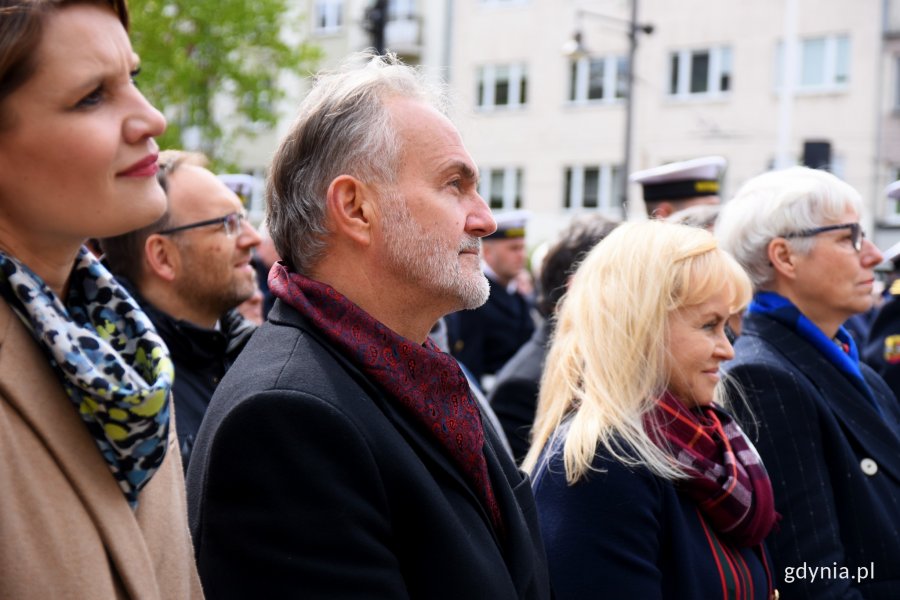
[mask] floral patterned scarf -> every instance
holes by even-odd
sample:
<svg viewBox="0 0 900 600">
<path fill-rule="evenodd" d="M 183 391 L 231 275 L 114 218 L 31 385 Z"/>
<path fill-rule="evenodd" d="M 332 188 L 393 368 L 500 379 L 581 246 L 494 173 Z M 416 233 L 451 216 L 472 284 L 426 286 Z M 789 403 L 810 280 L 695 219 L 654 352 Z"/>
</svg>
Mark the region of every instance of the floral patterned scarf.
<svg viewBox="0 0 900 600">
<path fill-rule="evenodd" d="M 82 247 L 75 262 L 64 303 L 28 266 L 0 251 L 0 293 L 34 336 L 60 378 L 64 388 L 94 439 L 118 484 L 133 509 L 137 507 L 139 491 L 151 480 L 166 454 L 169 428 L 170 394 L 174 373 L 167 348 L 142 310 L 106 269 L 86 248 Z"/>
</svg>

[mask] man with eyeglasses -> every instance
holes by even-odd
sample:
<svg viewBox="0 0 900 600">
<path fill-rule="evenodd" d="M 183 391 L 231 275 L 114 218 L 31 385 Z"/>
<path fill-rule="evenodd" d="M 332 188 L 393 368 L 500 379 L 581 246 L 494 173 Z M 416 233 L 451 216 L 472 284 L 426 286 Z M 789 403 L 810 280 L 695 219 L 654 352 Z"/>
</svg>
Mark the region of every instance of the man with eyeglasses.
<svg viewBox="0 0 900 600">
<path fill-rule="evenodd" d="M 735 359 L 724 366 L 730 381 L 737 384 L 747 405 L 735 407 L 749 423 L 758 423 L 757 448 L 771 476 L 777 510 L 783 518 L 768 539 L 777 586 L 784 598 L 861 598 L 884 600 L 900 598 L 900 438 L 900 405 L 881 377 L 860 360 L 858 346 L 843 324 L 854 314 L 865 312 L 873 305 L 874 269 L 883 260 L 880 252 L 866 237 L 860 224 L 863 201 L 857 191 L 828 172 L 799 167 L 761 174 L 747 182 L 729 202 L 725 203 L 717 221 L 716 234 L 722 244 L 750 274 L 755 293 L 743 321 L 743 330 L 735 345 Z M 801 566 L 817 570 L 818 578 L 794 576 Z"/>
<path fill-rule="evenodd" d="M 235 308 L 256 291 L 255 272 L 250 262 L 252 249 L 260 244 L 260 237 L 248 221 L 239 197 L 204 166 L 205 158 L 200 155 L 176 151 L 167 151 L 160 154 L 158 178 L 167 195 L 168 210 L 157 222 L 137 231 L 101 241 L 105 260 L 110 269 L 141 303 L 170 350 L 176 371 L 173 393 L 177 418 L 176 422 L 183 463 L 186 468 L 198 429 L 216 387 L 255 329 L 254 325 L 240 316 Z"/>
</svg>

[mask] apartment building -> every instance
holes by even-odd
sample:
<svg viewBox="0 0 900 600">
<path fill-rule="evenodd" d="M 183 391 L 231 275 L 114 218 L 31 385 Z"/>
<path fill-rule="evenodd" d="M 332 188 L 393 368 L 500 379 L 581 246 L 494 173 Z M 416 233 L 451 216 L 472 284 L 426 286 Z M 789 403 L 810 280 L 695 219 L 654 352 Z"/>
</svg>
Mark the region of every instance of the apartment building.
<svg viewBox="0 0 900 600">
<path fill-rule="evenodd" d="M 595 210 L 612 217 L 637 217 L 643 210 L 639 187 L 622 185 L 625 160 L 627 115 L 631 112 L 629 171 L 634 171 L 671 161 L 718 153 L 729 161 L 723 184 L 724 199 L 749 178 L 777 164 L 808 162 L 826 166 L 861 192 L 867 205 L 865 220 L 871 236 L 881 248 L 900 239 L 900 206 L 883 198 L 882 189 L 900 176 L 900 0 L 754 0 L 389 0 L 385 46 L 449 82 L 457 101 L 456 122 L 482 173 L 482 194 L 495 210 L 528 209 L 535 215 L 529 233 L 530 245 L 547 239 L 576 213 Z M 372 43 L 364 23 L 368 0 L 298 0 L 297 9 L 307 13 L 305 36 L 325 50 L 325 67 Z M 282 107 L 285 117 L 279 128 L 246 145 L 241 159 L 247 168 L 261 173 L 307 84 L 300 80 L 283 82 L 291 89 Z M 629 87 L 628 70 L 633 2 L 637 2 L 633 80 Z M 794 57 L 793 84 L 782 84 L 785 60 Z"/>
<path fill-rule="evenodd" d="M 882 188 L 900 176 L 900 23 L 897 2 L 828 0 L 638 0 L 633 87 L 630 171 L 703 155 L 718 154 L 729 160 L 722 193 L 725 198 L 749 178 L 775 165 L 780 148 L 787 151 L 787 161 L 823 163 L 861 192 L 868 206 L 867 222 L 877 244 L 884 247 L 899 238 L 900 210 L 883 199 Z M 539 215 L 532 232 L 535 240 L 545 237 L 579 211 L 600 211 L 614 217 L 641 214 L 640 188 L 622 189 L 628 88 L 627 73 L 632 0 L 462 0 L 455 3 L 452 60 L 453 84 L 469 109 L 458 120 L 470 150 L 481 165 L 485 196 L 495 208 L 524 207 Z M 782 102 L 786 10 L 795 2 L 795 80 L 786 102 Z M 573 56 L 572 36 L 578 30 L 583 53 Z M 779 130 L 788 131 L 779 147 Z M 627 193 L 628 208 L 621 207 Z"/>
</svg>

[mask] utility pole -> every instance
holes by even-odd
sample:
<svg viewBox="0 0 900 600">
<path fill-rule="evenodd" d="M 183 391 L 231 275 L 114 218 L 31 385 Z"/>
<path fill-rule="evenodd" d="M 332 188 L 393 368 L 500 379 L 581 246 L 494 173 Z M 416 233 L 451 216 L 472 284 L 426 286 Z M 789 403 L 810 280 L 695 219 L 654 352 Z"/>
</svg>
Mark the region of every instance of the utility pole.
<svg viewBox="0 0 900 600">
<path fill-rule="evenodd" d="M 385 43 L 385 29 L 388 19 L 388 0 L 376 0 L 366 9 L 364 18 L 363 27 L 371 36 L 371 45 L 380 56 L 386 53 Z"/>
<path fill-rule="evenodd" d="M 653 33 L 654 25 L 638 22 L 638 0 L 631 0 L 631 15 L 627 20 L 586 9 L 577 9 L 576 14 L 577 28 L 573 37 L 563 48 L 563 53 L 573 59 L 577 59 L 590 55 L 585 45 L 581 25 L 583 17 L 594 17 L 627 29 L 626 33 L 628 40 L 628 51 L 625 78 L 625 113 L 623 153 L 620 180 L 621 195 L 620 200 L 624 218 L 628 218 L 628 177 L 630 169 L 632 150 L 632 139 L 634 100 L 634 70 L 639 34 L 649 35 Z"/>
<path fill-rule="evenodd" d="M 629 179 L 632 150 L 633 111 L 634 105 L 634 68 L 638 41 L 637 37 L 639 25 L 637 20 L 638 8 L 638 0 L 631 0 L 631 15 L 629 23 L 628 37 L 629 43 L 628 51 L 625 108 L 624 143 L 624 152 L 621 177 L 621 205 L 624 217 L 628 218 Z M 651 27 L 647 33 L 652 32 Z"/>
</svg>

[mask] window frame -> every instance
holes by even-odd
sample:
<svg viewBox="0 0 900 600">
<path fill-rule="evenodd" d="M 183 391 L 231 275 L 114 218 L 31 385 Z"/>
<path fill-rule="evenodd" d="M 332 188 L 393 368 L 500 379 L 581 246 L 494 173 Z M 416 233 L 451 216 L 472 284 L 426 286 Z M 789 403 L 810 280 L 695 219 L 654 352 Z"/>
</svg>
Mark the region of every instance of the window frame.
<svg viewBox="0 0 900 600">
<path fill-rule="evenodd" d="M 324 35 L 338 33 L 343 29 L 344 23 L 344 12 L 345 6 L 344 0 L 316 0 L 314 4 L 313 33 L 320 35 Z M 323 21 L 322 17 L 324 14 L 324 23 L 320 25 L 320 21 Z"/>
<path fill-rule="evenodd" d="M 562 208 L 567 211 L 592 211 L 607 214 L 622 211 L 619 202 L 621 195 L 621 165 L 610 163 L 592 163 L 589 164 L 566 165 L 563 170 L 563 179 L 564 186 Z M 596 187 L 597 191 L 596 205 L 585 204 L 586 185 L 587 181 L 586 177 L 587 171 L 597 171 Z"/>
<path fill-rule="evenodd" d="M 809 36 L 797 40 L 797 60 L 794 84 L 794 92 L 798 94 L 815 94 L 841 92 L 849 90 L 852 80 L 852 40 L 848 33 Z M 808 70 L 809 50 L 814 43 L 822 43 L 821 64 L 816 66 L 821 70 L 822 76 L 821 81 L 805 82 L 804 77 Z M 777 44 L 775 55 L 776 62 L 774 71 L 776 92 L 780 92 L 783 80 L 784 40 L 780 40 Z M 900 100 L 900 88 L 898 88 L 898 100 Z M 900 105 L 895 106 L 900 110 Z"/>
<path fill-rule="evenodd" d="M 669 71 L 667 79 L 668 83 L 667 96 L 676 99 L 711 99 L 729 96 L 733 88 L 734 69 L 733 52 L 730 45 L 720 45 L 700 48 L 686 48 L 669 52 L 668 67 Z M 704 89 L 694 91 L 694 71 L 696 59 L 707 54 L 705 85 Z"/>
<path fill-rule="evenodd" d="M 511 210 L 523 208 L 524 168 L 517 166 L 506 166 L 504 167 L 485 167 L 480 169 L 479 193 L 492 210 Z M 494 203 L 495 197 L 493 187 L 496 175 L 500 175 L 501 187 L 500 203 Z"/>
<path fill-rule="evenodd" d="M 594 55 L 582 57 L 569 61 L 568 93 L 567 97 L 570 104 L 578 105 L 585 104 L 618 104 L 623 102 L 627 95 L 627 72 L 622 72 L 627 70 L 627 57 L 618 55 Z M 602 69 L 602 80 L 601 95 L 597 97 L 590 97 L 593 67 L 599 64 Z"/>
<path fill-rule="evenodd" d="M 477 68 L 476 77 L 476 92 L 475 105 L 478 110 L 486 112 L 497 110 L 517 110 L 527 106 L 527 93 L 528 79 L 527 66 L 523 63 L 509 63 L 505 64 L 497 64 L 483 65 Z M 506 81 L 507 102 L 497 105 L 496 100 L 498 89 L 498 82 Z M 498 79 L 498 71 L 505 72 L 505 78 Z"/>
<path fill-rule="evenodd" d="M 388 21 L 413 20 L 416 18 L 416 0 L 388 0 Z"/>
<path fill-rule="evenodd" d="M 896 226 L 900 226 L 900 199 L 889 198 L 883 194 L 883 223 L 887 225 Z M 900 164 L 893 164 L 888 167 L 886 186 L 900 179 Z"/>
<path fill-rule="evenodd" d="M 900 54 L 893 54 L 894 68 L 894 87 L 893 110 L 896 114 L 900 114 Z"/>
</svg>

